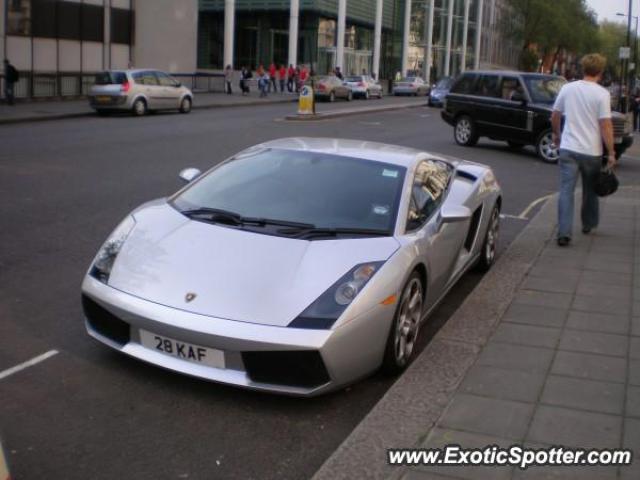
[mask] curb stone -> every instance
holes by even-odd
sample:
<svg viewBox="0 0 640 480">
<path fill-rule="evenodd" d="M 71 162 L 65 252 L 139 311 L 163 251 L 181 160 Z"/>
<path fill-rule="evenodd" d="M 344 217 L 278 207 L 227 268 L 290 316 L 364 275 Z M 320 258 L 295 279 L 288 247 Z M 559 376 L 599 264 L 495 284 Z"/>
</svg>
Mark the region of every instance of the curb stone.
<svg viewBox="0 0 640 480">
<path fill-rule="evenodd" d="M 412 108 L 425 107 L 429 105 L 426 103 L 404 103 L 406 104 L 389 105 L 385 105 L 377 107 L 368 107 L 356 109 L 345 109 L 334 111 L 303 115 L 294 114 L 285 116 L 285 120 L 292 121 L 316 121 L 347 116 L 363 114 L 380 112 Z"/>
<path fill-rule="evenodd" d="M 313 480 L 329 480 L 361 478 L 375 479 L 398 478 L 404 473 L 402 468 L 388 466 L 386 454 L 387 448 L 414 448 L 420 445 L 448 404 L 467 371 L 474 362 L 512 300 L 518 287 L 546 244 L 550 241 L 555 228 L 556 196 L 553 196 L 511 244 L 506 251 L 412 364 L 313 476 Z"/>
</svg>

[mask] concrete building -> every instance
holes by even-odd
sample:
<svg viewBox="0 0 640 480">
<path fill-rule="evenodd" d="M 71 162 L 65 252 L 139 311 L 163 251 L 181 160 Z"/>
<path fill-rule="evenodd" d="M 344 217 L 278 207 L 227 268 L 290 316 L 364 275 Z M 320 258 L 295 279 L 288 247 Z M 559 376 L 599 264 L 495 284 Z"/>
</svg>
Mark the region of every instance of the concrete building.
<svg viewBox="0 0 640 480">
<path fill-rule="evenodd" d="M 22 74 L 17 90 L 17 96 L 59 96 L 85 93 L 96 71 L 132 66 L 157 68 L 173 73 L 219 72 L 229 63 L 236 69 L 274 62 L 278 64 L 307 64 L 319 73 L 325 73 L 340 65 L 344 73 L 372 73 L 380 78 L 392 78 L 398 72 L 418 71 L 426 77 L 429 64 L 432 79 L 455 74 L 468 67 L 514 67 L 517 57 L 512 57 L 512 49 L 500 33 L 500 19 L 508 10 L 508 0 L 0 0 L 0 58 L 9 58 Z"/>
</svg>

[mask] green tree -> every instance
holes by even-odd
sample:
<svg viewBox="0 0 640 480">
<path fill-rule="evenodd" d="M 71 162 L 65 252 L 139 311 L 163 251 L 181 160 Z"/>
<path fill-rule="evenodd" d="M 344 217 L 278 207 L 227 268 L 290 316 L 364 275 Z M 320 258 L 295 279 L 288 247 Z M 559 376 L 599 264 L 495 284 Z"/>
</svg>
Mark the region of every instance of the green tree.
<svg viewBox="0 0 640 480">
<path fill-rule="evenodd" d="M 627 27 L 621 23 L 611 22 L 605 20 L 600 25 L 598 33 L 598 51 L 606 56 L 608 68 L 613 77 L 620 77 L 619 47 L 626 45 Z"/>
</svg>

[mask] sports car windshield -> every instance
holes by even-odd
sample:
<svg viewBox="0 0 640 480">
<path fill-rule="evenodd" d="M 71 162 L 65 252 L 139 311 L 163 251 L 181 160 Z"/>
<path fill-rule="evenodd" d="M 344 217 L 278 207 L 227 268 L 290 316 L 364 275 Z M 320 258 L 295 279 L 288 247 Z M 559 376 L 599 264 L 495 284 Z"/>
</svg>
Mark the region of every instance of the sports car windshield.
<svg viewBox="0 0 640 480">
<path fill-rule="evenodd" d="M 562 86 L 567 82 L 564 78 L 555 76 L 541 77 L 537 76 L 535 77 L 525 77 L 525 82 L 530 93 L 533 102 L 538 103 L 553 104 Z"/>
<path fill-rule="evenodd" d="M 172 200 L 173 204 L 184 213 L 212 210 L 234 213 L 239 218 L 255 219 L 304 224 L 309 228 L 324 229 L 358 229 L 392 235 L 406 169 L 396 165 L 322 153 L 273 149 L 265 149 L 242 154 L 223 164 L 198 180 Z"/>
</svg>

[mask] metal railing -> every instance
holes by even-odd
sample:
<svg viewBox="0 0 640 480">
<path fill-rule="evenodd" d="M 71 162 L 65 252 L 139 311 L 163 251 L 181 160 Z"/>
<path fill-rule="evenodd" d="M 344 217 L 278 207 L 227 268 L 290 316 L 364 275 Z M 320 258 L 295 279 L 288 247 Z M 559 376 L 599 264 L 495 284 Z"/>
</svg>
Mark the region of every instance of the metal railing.
<svg viewBox="0 0 640 480">
<path fill-rule="evenodd" d="M 82 97 L 87 95 L 95 80 L 96 73 L 76 73 L 72 72 L 66 73 L 34 73 L 21 71 L 19 80 L 14 86 L 14 96 L 18 99 L 48 99 Z M 173 77 L 195 92 L 224 92 L 224 75 L 215 73 L 196 73 L 182 73 L 172 74 Z M 4 99 L 4 75 L 0 75 L 0 98 Z"/>
</svg>

